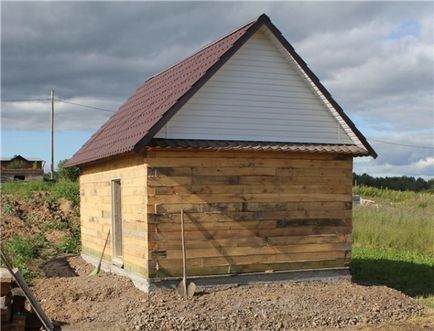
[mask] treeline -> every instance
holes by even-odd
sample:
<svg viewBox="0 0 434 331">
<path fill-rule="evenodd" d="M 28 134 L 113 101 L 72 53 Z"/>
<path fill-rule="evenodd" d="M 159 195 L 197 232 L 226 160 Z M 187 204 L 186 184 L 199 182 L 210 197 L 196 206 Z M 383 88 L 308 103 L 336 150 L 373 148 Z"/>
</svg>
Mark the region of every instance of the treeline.
<svg viewBox="0 0 434 331">
<path fill-rule="evenodd" d="M 422 178 L 418 178 L 405 176 L 397 177 L 374 177 L 369 175 L 365 173 L 360 175 L 353 173 L 353 185 L 361 185 L 373 187 L 378 188 L 385 188 L 393 190 L 421 192 L 422 191 L 430 191 L 434 192 L 434 179 L 426 180 Z"/>
</svg>

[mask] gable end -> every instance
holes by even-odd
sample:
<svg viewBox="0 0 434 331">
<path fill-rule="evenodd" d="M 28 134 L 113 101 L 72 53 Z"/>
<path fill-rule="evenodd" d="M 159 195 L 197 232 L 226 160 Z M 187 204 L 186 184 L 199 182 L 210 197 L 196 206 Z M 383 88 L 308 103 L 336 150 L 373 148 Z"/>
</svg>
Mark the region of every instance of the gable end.
<svg viewBox="0 0 434 331">
<path fill-rule="evenodd" d="M 265 14 L 255 20 L 248 23 L 160 73 L 146 80 L 106 123 L 75 153 L 65 166 L 76 166 L 131 152 L 140 153 L 167 123 L 221 68 L 261 27 L 267 27 L 272 35 L 298 66 L 302 77 L 306 79 L 326 105 L 344 131 L 351 139 L 353 143 L 365 151 L 365 155 L 378 156 L 373 149 L 336 102 L 306 65 Z"/>
<path fill-rule="evenodd" d="M 336 117 L 325 104 L 323 100 L 305 78 L 292 59 L 288 59 L 266 34 L 269 30 L 262 26 L 209 80 L 172 118 L 154 137 L 158 138 L 175 139 L 222 140 L 330 144 L 357 144 L 358 140 L 351 139 Z"/>
</svg>

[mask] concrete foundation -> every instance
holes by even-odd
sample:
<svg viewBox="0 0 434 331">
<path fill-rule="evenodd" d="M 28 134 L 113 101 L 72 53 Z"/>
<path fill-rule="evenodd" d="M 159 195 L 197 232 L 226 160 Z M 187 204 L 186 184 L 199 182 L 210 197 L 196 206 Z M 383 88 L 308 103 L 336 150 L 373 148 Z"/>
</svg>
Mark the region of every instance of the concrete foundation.
<svg viewBox="0 0 434 331">
<path fill-rule="evenodd" d="M 145 292 L 150 292 L 151 288 L 150 283 L 147 279 L 141 276 L 127 271 L 122 268 L 103 260 L 101 264 L 101 269 L 107 272 L 112 273 L 130 278 L 136 287 L 141 290 Z M 81 256 L 85 261 L 97 267 L 99 261 L 97 258 L 82 253 Z"/>
<path fill-rule="evenodd" d="M 218 286 L 239 285 L 270 283 L 293 282 L 299 282 L 303 281 L 307 282 L 316 281 L 336 281 L 344 279 L 351 279 L 349 268 L 343 267 L 341 268 L 319 269 L 313 270 L 309 269 L 305 270 L 272 272 L 255 273 L 232 275 L 207 276 L 193 277 L 188 277 L 189 280 L 193 281 L 197 286 L 202 287 Z M 101 267 L 102 270 L 130 278 L 137 288 L 145 292 L 149 292 L 161 288 L 176 288 L 181 278 L 160 279 L 150 280 L 139 275 L 128 272 L 121 268 L 107 262 L 103 261 Z M 82 254 L 83 259 L 87 262 L 96 266 L 99 260 L 89 255 Z"/>
</svg>

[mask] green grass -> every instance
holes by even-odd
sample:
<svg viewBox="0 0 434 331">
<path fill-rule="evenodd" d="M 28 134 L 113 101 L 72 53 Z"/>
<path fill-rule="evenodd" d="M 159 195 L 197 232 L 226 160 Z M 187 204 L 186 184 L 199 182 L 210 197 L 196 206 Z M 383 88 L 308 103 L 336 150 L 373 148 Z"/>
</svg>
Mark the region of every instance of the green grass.
<svg viewBox="0 0 434 331">
<path fill-rule="evenodd" d="M 49 200 L 56 201 L 60 198 L 65 198 L 73 202 L 74 206 L 79 206 L 79 185 L 77 182 L 65 181 L 52 182 L 42 181 L 34 181 L 32 182 L 7 182 L 1 184 L 1 188 L 2 194 L 13 194 L 13 195 L 25 198 L 31 198 L 33 192 L 47 192 Z"/>
<path fill-rule="evenodd" d="M 429 193 L 404 192 L 366 187 L 356 187 L 353 192 L 360 195 L 364 198 L 375 201 L 375 205 L 365 206 L 354 206 L 353 213 L 353 246 L 351 270 L 355 281 L 364 284 L 384 285 L 399 290 L 408 295 L 418 298 L 419 302 L 429 307 L 434 307 L 434 195 Z"/>
<path fill-rule="evenodd" d="M 399 251 L 377 248 L 361 248 L 355 247 L 353 250 L 353 259 L 351 269 L 355 281 L 365 284 L 385 285 L 396 289 L 408 295 L 416 297 L 430 297 L 434 298 L 434 258 L 429 256 L 411 252 Z"/>
<path fill-rule="evenodd" d="M 355 247 L 366 247 L 387 249 L 391 249 L 397 251 L 409 251 L 434 257 L 434 195 L 426 193 L 403 192 L 362 187 L 358 187 L 353 191 L 365 198 L 374 200 L 377 206 L 354 206 L 353 217 L 353 239 Z"/>
<path fill-rule="evenodd" d="M 432 295 L 430 296 L 425 297 L 421 296 L 417 298 L 417 299 L 419 303 L 429 308 L 434 309 L 434 295 Z"/>
<path fill-rule="evenodd" d="M 39 254 L 39 250 L 45 246 L 45 238 L 42 236 L 37 236 L 36 238 L 24 237 L 15 237 L 9 240 L 4 244 L 4 248 L 7 255 L 10 260 L 11 264 L 19 269 L 25 279 L 29 281 L 34 278 L 37 274 L 29 269 L 29 265 L 32 259 L 36 258 Z"/>
<path fill-rule="evenodd" d="M 78 227 L 72 227 L 70 230 L 70 236 L 66 236 L 63 240 L 61 244 L 57 247 L 60 252 L 70 254 L 78 254 L 80 253 L 81 245 L 80 228 Z"/>
</svg>

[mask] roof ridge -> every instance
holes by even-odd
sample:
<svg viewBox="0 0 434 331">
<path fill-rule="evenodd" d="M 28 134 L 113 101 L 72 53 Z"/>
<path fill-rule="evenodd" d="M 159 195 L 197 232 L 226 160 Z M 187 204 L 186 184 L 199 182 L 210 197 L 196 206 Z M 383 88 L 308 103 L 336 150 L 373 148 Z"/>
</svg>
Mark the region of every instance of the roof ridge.
<svg viewBox="0 0 434 331">
<path fill-rule="evenodd" d="M 196 55 L 206 49 L 212 46 L 233 34 L 244 28 L 249 25 L 253 24 L 257 21 L 264 15 L 266 16 L 267 15 L 263 14 L 259 16 L 258 16 L 254 19 L 250 20 L 246 23 L 242 25 L 228 33 L 225 34 L 217 39 L 214 40 L 205 45 L 193 53 L 184 58 L 181 59 L 169 67 L 151 76 L 147 79 L 146 79 L 144 83 L 148 82 L 153 79 L 168 71 L 174 67 L 178 65 Z M 139 89 L 143 86 L 141 86 L 137 89 Z"/>
</svg>

